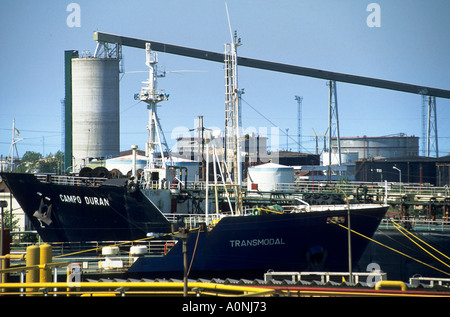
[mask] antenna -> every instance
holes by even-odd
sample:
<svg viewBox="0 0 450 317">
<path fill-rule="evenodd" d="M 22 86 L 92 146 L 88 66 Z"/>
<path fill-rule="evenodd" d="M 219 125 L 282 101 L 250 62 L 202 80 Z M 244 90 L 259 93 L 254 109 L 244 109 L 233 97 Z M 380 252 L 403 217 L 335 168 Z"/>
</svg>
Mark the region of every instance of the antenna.
<svg viewBox="0 0 450 317">
<path fill-rule="evenodd" d="M 295 98 L 298 104 L 297 115 L 298 126 L 297 127 L 297 137 L 298 151 L 300 154 L 302 148 L 301 141 L 302 122 L 302 103 L 303 97 L 299 96 L 296 95 Z"/>
<path fill-rule="evenodd" d="M 229 43 L 234 43 L 233 38 L 232 30 L 230 20 L 228 8 L 226 1 L 225 4 L 227 16 L 228 23 L 230 35 L 231 42 Z"/>
</svg>

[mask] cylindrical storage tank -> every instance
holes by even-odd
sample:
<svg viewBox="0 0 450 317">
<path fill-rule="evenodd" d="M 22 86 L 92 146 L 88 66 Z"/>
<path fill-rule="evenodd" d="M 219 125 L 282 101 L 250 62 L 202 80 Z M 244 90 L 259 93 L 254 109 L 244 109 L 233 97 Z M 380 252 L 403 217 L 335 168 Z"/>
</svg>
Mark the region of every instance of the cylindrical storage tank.
<svg viewBox="0 0 450 317">
<path fill-rule="evenodd" d="M 340 140 L 341 153 L 358 153 L 358 159 L 364 159 L 380 157 L 390 158 L 394 157 L 411 156 L 415 156 L 419 155 L 419 138 L 414 136 L 408 136 L 402 134 L 393 136 L 369 137 L 365 136 L 361 137 L 341 137 Z M 332 141 L 333 152 L 337 152 L 337 143 L 335 138 Z"/>
<path fill-rule="evenodd" d="M 248 169 L 248 190 L 269 191 L 273 191 L 278 189 L 284 184 L 294 184 L 294 168 L 289 166 L 282 165 L 271 163 L 267 163 L 265 164 L 259 165 Z"/>
<path fill-rule="evenodd" d="M 342 165 L 353 164 L 358 158 L 358 153 L 354 152 L 350 153 L 341 153 L 341 163 Z M 339 157 L 338 153 L 333 152 L 331 156 L 331 165 L 339 165 Z M 323 166 L 327 166 L 330 165 L 329 162 L 329 152 L 323 152 L 322 155 Z"/>
<path fill-rule="evenodd" d="M 131 155 L 127 155 L 127 156 L 118 157 L 109 159 L 106 160 L 106 165 L 105 163 L 106 168 L 110 171 L 114 169 L 116 169 L 120 171 L 123 175 L 125 175 L 130 171 L 132 170 L 132 165 L 133 163 Z M 143 170 L 147 165 L 147 158 L 143 156 L 138 156 L 137 158 L 136 165 L 136 169 L 138 170 L 142 169 Z"/>
<path fill-rule="evenodd" d="M 72 148 L 74 160 L 73 165 L 74 171 L 79 171 L 84 165 L 88 163 L 89 158 L 104 158 L 119 155 L 120 147 L 119 94 L 119 59 L 113 58 L 72 58 Z"/>
</svg>

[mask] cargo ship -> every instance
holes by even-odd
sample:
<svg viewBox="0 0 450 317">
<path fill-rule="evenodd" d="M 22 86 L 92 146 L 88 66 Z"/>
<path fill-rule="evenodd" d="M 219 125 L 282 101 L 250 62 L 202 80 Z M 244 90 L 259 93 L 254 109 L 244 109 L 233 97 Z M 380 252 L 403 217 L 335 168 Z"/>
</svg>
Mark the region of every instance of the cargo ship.
<svg viewBox="0 0 450 317">
<path fill-rule="evenodd" d="M 147 166 L 138 172 L 134 158 L 129 177 L 122 177 L 103 168 L 82 168 L 77 175 L 42 175 L 7 173 L 0 174 L 44 242 L 131 241 L 157 236 L 164 236 L 177 243 L 162 257 L 145 256 L 140 258 L 129 268 L 128 275 L 181 278 L 183 271 L 183 254 L 188 253 L 191 260 L 190 276 L 207 277 L 261 277 L 267 270 L 284 271 L 319 270 L 338 271 L 347 270 L 349 261 L 356 264 L 369 240 L 351 237 L 351 260 L 349 260 L 349 233 L 344 228 L 351 225 L 351 229 L 371 237 L 388 209 L 384 204 L 346 204 L 338 199 L 323 205 L 312 205 L 299 194 L 291 193 L 275 199 L 271 194 L 257 196 L 247 193 L 242 186 L 237 137 L 227 137 L 227 159 L 232 159 L 234 163 L 214 161 L 213 166 L 219 170 L 222 183 L 218 186 L 215 172 L 213 177 L 214 181 L 208 182 L 209 172 L 207 168 L 207 181 L 195 188 L 189 188 L 183 177 L 187 170 L 172 164 L 169 151 L 163 151 L 163 139 L 156 110 L 159 102 L 167 100 L 168 95 L 156 88 L 156 60 L 153 56 L 149 43 L 146 48 L 146 64 L 149 68 L 149 78 L 146 85 L 135 98 L 147 103 L 149 111 L 149 141 L 146 146 Z M 237 89 L 229 86 L 229 103 L 235 106 Z M 235 65 L 227 64 L 226 71 L 230 83 Z M 239 126 L 230 125 L 226 130 L 234 136 Z M 181 230 L 184 236 L 176 235 Z M 135 146 L 132 157 L 136 156 Z"/>
<path fill-rule="evenodd" d="M 310 206 L 282 214 L 224 216 L 213 227 L 201 226 L 185 235 L 186 246 L 185 252 L 189 261 L 188 272 L 190 278 L 260 278 L 270 270 L 281 272 L 320 271 L 345 272 L 349 269 L 348 230 L 344 230 L 336 224 L 348 225 L 348 213 L 351 217 L 351 227 L 368 236 L 372 236 L 388 208 L 387 206 L 364 205 L 353 205 L 348 209 L 346 205 L 325 206 Z M 141 257 L 129 268 L 127 276 L 132 277 L 163 278 L 183 278 L 183 243 L 179 242 L 165 256 L 155 257 Z M 351 241 L 351 262 L 354 267 L 368 243 L 366 239 L 352 236 Z"/>
<path fill-rule="evenodd" d="M 4 173 L 2 176 L 42 239 L 47 242 L 128 241 L 143 239 L 153 236 L 167 236 L 175 245 L 164 257 L 140 257 L 128 271 L 132 275 L 160 277 L 180 277 L 183 271 L 182 243 L 176 243 L 177 235 L 171 234 L 188 227 L 187 241 L 190 257 L 194 258 L 191 276 L 210 276 L 220 277 L 222 272 L 229 276 L 259 276 L 270 269 L 278 271 L 320 270 L 341 271 L 348 267 L 348 231 L 337 225 L 348 226 L 348 215 L 350 215 L 352 229 L 368 237 L 372 237 L 389 206 L 373 204 L 309 205 L 299 199 L 297 204 L 265 206 L 246 208 L 242 214 L 227 212 L 204 214 L 163 213 L 150 198 L 158 195 L 162 189 L 148 190 L 155 192 L 146 194 L 146 190 L 130 183 L 128 179 L 110 179 L 98 184 L 86 178 L 68 177 L 62 185 L 62 176 L 49 176 L 44 179 L 31 174 Z M 352 260 L 356 265 L 369 241 L 362 238 L 352 237 Z M 59 184 L 55 184 L 52 179 L 58 180 Z"/>
</svg>

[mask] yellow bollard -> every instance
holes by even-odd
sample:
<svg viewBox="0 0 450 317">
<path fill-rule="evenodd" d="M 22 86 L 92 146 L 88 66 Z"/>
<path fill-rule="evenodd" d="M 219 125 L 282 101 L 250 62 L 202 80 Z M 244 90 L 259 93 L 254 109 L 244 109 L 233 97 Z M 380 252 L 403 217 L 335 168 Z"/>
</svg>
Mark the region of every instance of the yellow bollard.
<svg viewBox="0 0 450 317">
<path fill-rule="evenodd" d="M 34 245 L 27 247 L 27 251 L 25 259 L 26 259 L 26 266 L 40 265 L 39 264 L 39 249 L 40 248 L 35 245 Z M 29 269 L 26 274 L 26 283 L 34 283 L 39 282 L 39 269 L 37 268 L 35 269 Z M 27 292 L 37 291 L 39 289 L 35 288 L 26 288 Z"/>
<path fill-rule="evenodd" d="M 43 265 L 47 264 L 52 263 L 52 247 L 48 244 L 44 244 L 39 247 L 40 251 L 40 264 Z M 52 276 L 51 268 L 47 267 L 44 266 L 44 267 L 40 269 L 40 281 L 41 283 L 46 282 L 51 282 Z"/>
</svg>

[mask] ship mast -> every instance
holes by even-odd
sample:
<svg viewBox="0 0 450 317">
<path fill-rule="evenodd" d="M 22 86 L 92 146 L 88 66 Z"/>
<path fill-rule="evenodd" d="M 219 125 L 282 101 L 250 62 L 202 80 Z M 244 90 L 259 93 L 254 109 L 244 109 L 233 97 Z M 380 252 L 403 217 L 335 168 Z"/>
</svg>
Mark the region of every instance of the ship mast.
<svg viewBox="0 0 450 317">
<path fill-rule="evenodd" d="M 237 47 L 241 45 L 240 37 L 238 40 L 236 31 L 233 36 L 235 37 L 231 39 L 231 43 L 225 44 L 225 52 L 224 57 L 225 67 L 224 65 L 225 73 L 225 133 L 224 148 L 226 165 L 231 177 L 230 182 L 235 186 L 236 204 L 236 212 L 239 214 L 241 210 L 241 194 L 242 178 L 241 151 L 240 147 L 241 143 L 240 133 L 242 129 L 240 97 L 243 92 L 238 89 L 237 62 Z"/>
<path fill-rule="evenodd" d="M 23 138 L 19 139 L 16 139 L 16 136 L 19 136 L 20 134 L 19 130 L 15 128 L 15 119 L 13 119 L 12 138 L 10 149 L 10 171 L 12 172 L 14 168 L 14 152 L 16 152 L 18 160 L 19 158 L 20 160 L 19 155 L 17 149 L 17 143 L 23 140 Z"/>
<path fill-rule="evenodd" d="M 230 172 L 232 179 L 236 184 L 241 185 L 240 148 L 240 140 L 239 135 L 241 127 L 240 94 L 242 93 L 238 90 L 237 73 L 237 53 L 236 48 L 241 45 L 240 40 L 236 41 L 237 36 L 235 31 L 234 40 L 232 38 L 232 43 L 225 44 L 225 128 L 225 155 L 227 167 Z"/>
<path fill-rule="evenodd" d="M 145 102 L 149 111 L 149 122 L 147 128 L 149 132 L 149 139 L 146 145 L 146 155 L 148 158 L 148 169 L 165 169 L 167 163 L 164 154 L 163 146 L 164 146 L 171 162 L 171 156 L 162 130 L 160 125 L 159 118 L 157 114 L 157 106 L 159 102 L 167 100 L 169 95 L 163 90 L 157 89 L 157 66 L 158 60 L 157 53 L 151 51 L 151 43 L 146 43 L 146 64 L 149 68 L 149 77 L 147 81 L 142 82 L 148 86 L 141 88 L 140 93 L 135 95 L 135 99 L 140 100 Z M 158 148 L 160 153 L 160 159 L 157 158 Z"/>
</svg>

